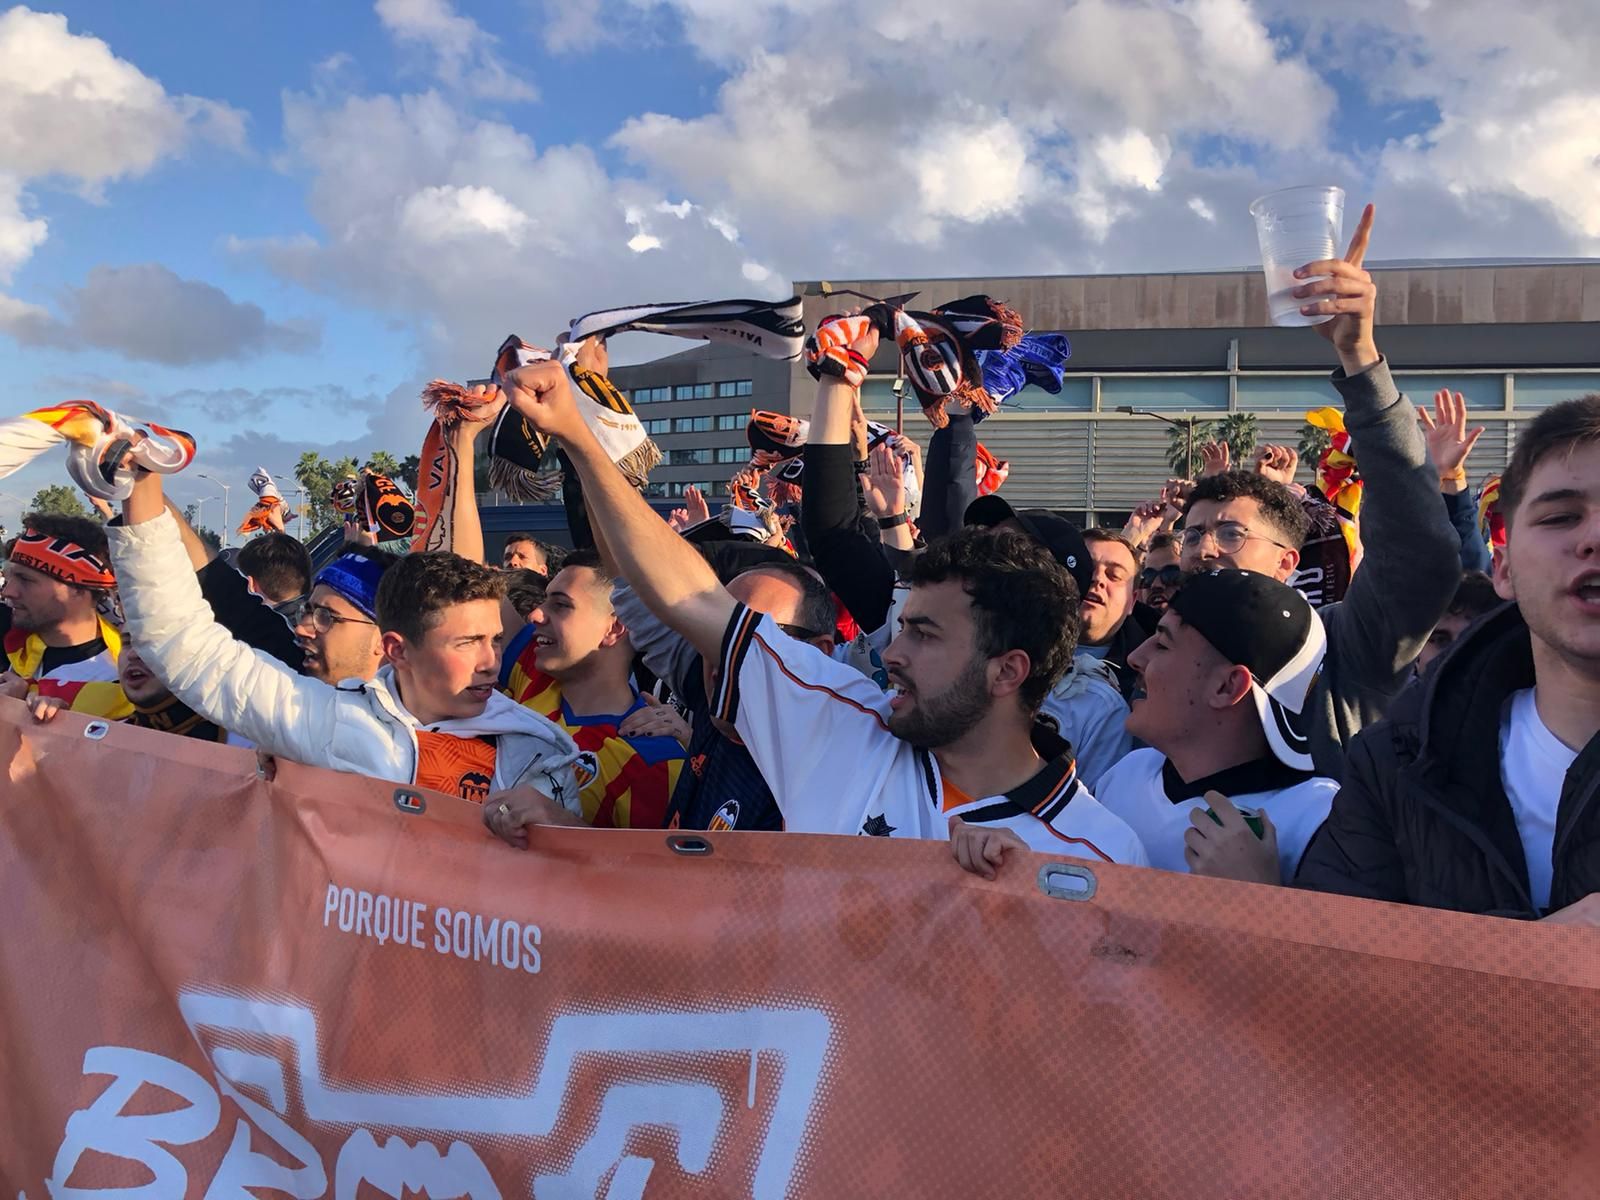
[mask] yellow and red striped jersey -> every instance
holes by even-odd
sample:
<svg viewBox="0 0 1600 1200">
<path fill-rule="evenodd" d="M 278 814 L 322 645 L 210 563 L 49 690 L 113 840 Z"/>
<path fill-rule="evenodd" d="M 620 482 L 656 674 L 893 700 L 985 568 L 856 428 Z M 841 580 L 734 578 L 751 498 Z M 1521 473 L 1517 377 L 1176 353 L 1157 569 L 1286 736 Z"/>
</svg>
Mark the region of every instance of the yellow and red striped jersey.
<svg viewBox="0 0 1600 1200">
<path fill-rule="evenodd" d="M 646 703 L 635 689 L 633 702 L 625 712 L 614 714 L 575 714 L 563 699 L 560 684 L 533 665 L 536 647 L 530 642 L 510 670 L 507 691 L 512 699 L 556 723 L 574 738 L 581 753 L 578 774 L 582 814 L 588 825 L 609 828 L 665 828 L 668 805 L 686 756 L 683 746 L 673 738 L 661 736 L 623 738 L 617 731 L 622 722 Z"/>
<path fill-rule="evenodd" d="M 44 668 L 48 649 L 38 635 L 11 628 L 5 635 L 3 645 L 11 671 L 29 681 L 28 696 L 37 694 L 60 699 L 70 710 L 113 720 L 123 720 L 135 711 L 123 693 L 118 680 L 117 662 L 122 638 L 113 626 L 101 619 L 98 630 L 105 648 L 91 654 Z"/>
</svg>

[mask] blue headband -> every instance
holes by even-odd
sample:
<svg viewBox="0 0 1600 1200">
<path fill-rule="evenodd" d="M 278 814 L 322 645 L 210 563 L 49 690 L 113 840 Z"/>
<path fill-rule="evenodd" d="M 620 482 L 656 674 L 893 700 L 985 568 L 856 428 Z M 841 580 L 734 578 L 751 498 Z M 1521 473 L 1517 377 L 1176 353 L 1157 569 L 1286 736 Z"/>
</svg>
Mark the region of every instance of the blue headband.
<svg viewBox="0 0 1600 1200">
<path fill-rule="evenodd" d="M 325 584 L 369 617 L 376 619 L 375 602 L 378 586 L 385 569 L 384 565 L 364 556 L 346 553 L 317 574 L 313 586 Z"/>
</svg>

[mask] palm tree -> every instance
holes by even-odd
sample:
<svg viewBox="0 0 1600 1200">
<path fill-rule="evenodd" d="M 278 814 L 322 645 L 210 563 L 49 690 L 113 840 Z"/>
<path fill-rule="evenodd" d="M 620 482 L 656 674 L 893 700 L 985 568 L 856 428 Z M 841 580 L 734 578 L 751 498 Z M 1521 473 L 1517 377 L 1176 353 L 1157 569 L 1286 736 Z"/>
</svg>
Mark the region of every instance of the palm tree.
<svg viewBox="0 0 1600 1200">
<path fill-rule="evenodd" d="M 1231 462 L 1237 466 L 1247 462 L 1257 446 L 1258 440 L 1258 421 L 1255 414 L 1246 412 L 1233 412 L 1217 423 L 1210 438 L 1226 443 L 1229 449 Z"/>
<path fill-rule="evenodd" d="M 1190 436 L 1187 422 L 1169 427 L 1169 438 L 1165 456 L 1168 467 L 1178 476 L 1189 477 L 1198 466 L 1200 459 L 1200 446 L 1205 442 L 1214 438 L 1215 423 L 1195 421 L 1193 428 L 1192 442 L 1194 462 L 1190 462 Z"/>
<path fill-rule="evenodd" d="M 1331 434 L 1327 429 L 1308 423 L 1302 425 L 1297 448 L 1301 461 L 1310 466 L 1314 470 L 1322 455 L 1331 443 Z"/>
<path fill-rule="evenodd" d="M 370 456 L 366 465 L 370 470 L 383 475 L 393 480 L 401 474 L 401 463 L 395 459 L 393 455 L 386 451 L 377 451 Z"/>
</svg>

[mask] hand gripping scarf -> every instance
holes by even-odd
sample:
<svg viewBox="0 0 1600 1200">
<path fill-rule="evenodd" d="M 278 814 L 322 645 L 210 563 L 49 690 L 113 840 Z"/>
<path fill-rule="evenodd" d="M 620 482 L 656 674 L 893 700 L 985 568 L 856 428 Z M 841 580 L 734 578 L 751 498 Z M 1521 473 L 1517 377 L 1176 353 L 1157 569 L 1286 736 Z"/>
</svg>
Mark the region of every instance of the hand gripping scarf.
<svg viewBox="0 0 1600 1200">
<path fill-rule="evenodd" d="M 442 549 L 450 544 L 451 505 L 456 469 L 455 455 L 445 431 L 465 413 L 485 402 L 460 385 L 435 379 L 422 391 L 423 402 L 436 416 L 424 442 L 418 493 L 420 514 L 413 550 Z M 574 390 L 580 414 L 603 448 L 635 487 L 642 489 L 663 455 L 646 433 L 625 396 L 603 374 L 576 366 L 577 345 L 563 345 L 560 356 Z M 515 494 L 519 486 L 545 499 L 555 490 L 538 480 L 535 470 L 551 441 L 507 406 L 496 422 L 491 435 L 491 481 Z M 552 354 L 513 335 L 504 340 L 497 355 L 492 381 L 503 386 L 504 377 L 519 366 L 552 359 Z"/>
<path fill-rule="evenodd" d="M 271 532 L 277 528 L 269 518 L 275 510 L 282 510 L 282 518 L 286 521 L 294 515 L 287 511 L 280 491 L 265 468 L 259 466 L 248 480 L 248 485 L 257 496 L 257 500 L 242 521 L 237 531 L 241 535 Z"/>
<path fill-rule="evenodd" d="M 7 477 L 58 444 L 69 444 L 67 471 L 75 483 L 90 496 L 110 502 L 125 500 L 131 492 L 136 477 L 132 468 L 120 462 L 130 451 L 133 463 L 151 472 L 173 474 L 190 465 L 197 449 L 190 434 L 151 423 L 138 424 L 89 400 L 73 400 L 35 410 L 0 422 L 0 478 Z"/>
<path fill-rule="evenodd" d="M 15 540 L 9 559 L 11 563 L 23 565 L 68 585 L 100 591 L 115 588 L 115 577 L 108 563 L 97 555 L 66 538 L 54 538 L 26 527 Z"/>
<path fill-rule="evenodd" d="M 1502 549 L 1506 546 L 1506 528 L 1501 506 L 1501 488 L 1502 478 L 1498 473 L 1485 479 L 1476 496 L 1479 530 L 1492 554 Z"/>
<path fill-rule="evenodd" d="M 737 345 L 768 358 L 788 361 L 800 357 L 804 335 L 800 296 L 779 302 L 739 299 L 723 301 L 640 305 L 596 311 L 574 319 L 569 326 L 569 341 L 575 344 L 593 335 L 603 338 L 625 331 L 640 331 Z"/>
<path fill-rule="evenodd" d="M 985 387 L 976 353 L 981 350 L 1008 350 L 1018 345 L 1023 335 L 1020 316 L 1011 308 L 980 294 L 937 307 L 931 312 L 911 312 L 900 306 L 910 295 L 872 303 L 857 316 L 826 317 L 805 345 L 807 367 L 815 378 L 830 373 L 859 388 L 869 369 L 866 360 L 850 346 L 871 326 L 882 336 L 893 336 L 900 353 L 900 371 L 910 382 L 926 417 L 938 429 L 949 423 L 944 406 L 951 400 L 989 414 L 998 406 Z"/>
</svg>

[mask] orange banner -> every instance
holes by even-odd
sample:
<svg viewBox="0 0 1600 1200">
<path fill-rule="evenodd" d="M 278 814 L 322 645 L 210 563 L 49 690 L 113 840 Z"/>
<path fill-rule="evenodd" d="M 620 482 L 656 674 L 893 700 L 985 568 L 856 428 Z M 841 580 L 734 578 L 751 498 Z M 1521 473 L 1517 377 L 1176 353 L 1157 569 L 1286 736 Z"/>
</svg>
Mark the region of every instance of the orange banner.
<svg viewBox="0 0 1600 1200">
<path fill-rule="evenodd" d="M 943 845 L 775 834 L 718 834 L 676 843 L 665 833 L 541 829 L 526 853 L 490 840 L 467 802 L 289 765 L 269 787 L 247 753 L 64 714 L 35 729 L 18 702 L 0 701 L 0 878 L 6 934 L 0 940 L 0 1168 L 9 1198 L 678 1196 L 1589 1197 L 1600 1179 L 1600 941 L 1590 930 L 1540 927 L 1123 868 L 1022 859 L 991 884 L 960 872 Z"/>
</svg>

